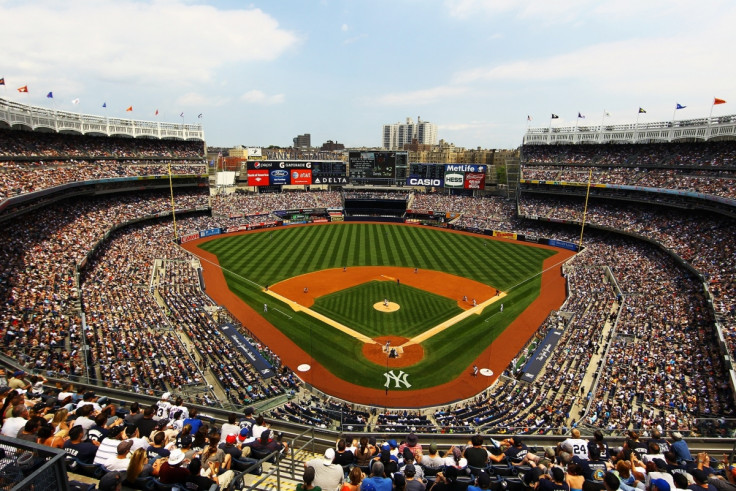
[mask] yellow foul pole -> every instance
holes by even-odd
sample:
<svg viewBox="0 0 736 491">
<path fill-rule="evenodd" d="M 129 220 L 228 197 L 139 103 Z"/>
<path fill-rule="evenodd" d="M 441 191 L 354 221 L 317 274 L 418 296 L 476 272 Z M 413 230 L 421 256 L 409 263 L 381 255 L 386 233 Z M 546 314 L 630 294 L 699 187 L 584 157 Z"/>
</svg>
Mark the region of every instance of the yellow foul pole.
<svg viewBox="0 0 736 491">
<path fill-rule="evenodd" d="M 588 181 L 585 202 L 583 214 L 582 221 L 580 236 L 578 247 L 579 252 L 582 248 L 583 235 L 584 231 L 587 213 L 588 202 L 591 184 L 592 178 L 592 167 L 590 168 Z"/>
</svg>

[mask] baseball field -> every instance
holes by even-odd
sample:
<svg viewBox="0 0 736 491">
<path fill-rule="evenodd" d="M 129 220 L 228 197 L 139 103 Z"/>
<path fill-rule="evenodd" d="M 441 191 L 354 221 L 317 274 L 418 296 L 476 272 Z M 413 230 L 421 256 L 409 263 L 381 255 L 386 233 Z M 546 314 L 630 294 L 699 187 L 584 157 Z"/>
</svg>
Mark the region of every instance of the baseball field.
<svg viewBox="0 0 736 491">
<path fill-rule="evenodd" d="M 469 376 L 473 365 L 491 368 L 497 376 L 550 311 L 564 301 L 564 281 L 560 281 L 559 264 L 571 255 L 569 251 L 476 235 L 424 227 L 389 224 L 345 223 L 277 228 L 194 241 L 184 246 L 202 258 L 208 295 L 225 306 L 296 371 L 301 365 L 303 378 L 328 393 L 338 392 L 346 399 L 383 405 L 385 399 L 406 397 L 463 382 L 476 393 L 491 382 L 490 378 Z M 547 291 L 547 300 L 540 303 L 540 291 Z M 501 337 L 515 342 L 495 343 Z M 444 401 L 459 399 L 450 393 Z M 379 402 L 369 396 L 381 394 Z"/>
</svg>

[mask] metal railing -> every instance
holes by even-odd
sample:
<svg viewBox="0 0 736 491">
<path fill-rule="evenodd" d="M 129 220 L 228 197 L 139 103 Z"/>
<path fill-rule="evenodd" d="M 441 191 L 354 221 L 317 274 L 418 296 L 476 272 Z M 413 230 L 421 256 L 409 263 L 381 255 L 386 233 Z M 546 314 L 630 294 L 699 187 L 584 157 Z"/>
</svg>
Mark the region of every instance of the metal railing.
<svg viewBox="0 0 736 491">
<path fill-rule="evenodd" d="M 11 491 L 21 490 L 48 491 L 65 491 L 69 488 L 65 462 L 65 451 L 14 438 L 0 437 L 0 489 Z"/>
</svg>

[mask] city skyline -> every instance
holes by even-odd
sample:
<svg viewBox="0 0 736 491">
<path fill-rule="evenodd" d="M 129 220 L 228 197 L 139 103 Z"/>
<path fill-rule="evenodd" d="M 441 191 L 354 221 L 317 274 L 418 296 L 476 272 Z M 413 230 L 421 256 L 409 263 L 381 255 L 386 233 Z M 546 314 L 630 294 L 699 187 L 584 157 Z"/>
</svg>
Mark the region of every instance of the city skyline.
<svg viewBox="0 0 736 491">
<path fill-rule="evenodd" d="M 187 0 L 13 1 L 0 1 L 6 45 L 0 71 L 0 97 L 53 109 L 141 120 L 203 124 L 208 146 L 289 146 L 295 135 L 310 133 L 313 147 L 331 139 L 352 147 L 381 147 L 381 127 L 412 116 L 437 124 L 437 138 L 467 148 L 516 148 L 528 127 L 611 124 L 693 118 L 736 113 L 732 103 L 711 107 L 714 96 L 736 104 L 733 93 L 736 68 L 728 60 L 736 35 L 731 26 L 736 19 L 736 5 L 722 0 L 704 0 L 696 9 L 686 0 L 617 1 L 471 0 L 377 2 L 325 1 L 252 2 L 245 7 L 234 0 L 198 2 Z"/>
</svg>

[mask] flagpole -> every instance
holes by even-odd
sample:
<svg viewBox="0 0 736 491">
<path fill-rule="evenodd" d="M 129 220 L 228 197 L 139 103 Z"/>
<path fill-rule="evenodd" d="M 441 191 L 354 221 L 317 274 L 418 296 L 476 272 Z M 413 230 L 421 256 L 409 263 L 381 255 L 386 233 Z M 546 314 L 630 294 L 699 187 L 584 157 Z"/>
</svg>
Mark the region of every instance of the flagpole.
<svg viewBox="0 0 736 491">
<path fill-rule="evenodd" d="M 550 120 L 548 130 L 547 138 L 547 142 L 548 144 L 551 143 L 551 130 L 552 120 L 555 119 L 551 117 Z"/>
</svg>

